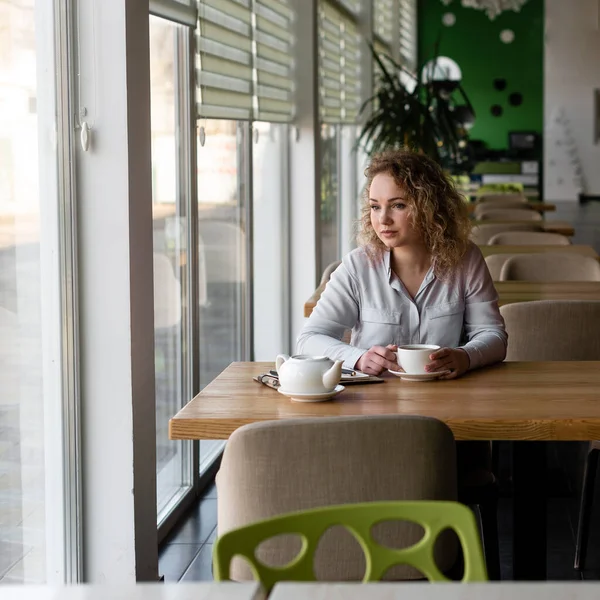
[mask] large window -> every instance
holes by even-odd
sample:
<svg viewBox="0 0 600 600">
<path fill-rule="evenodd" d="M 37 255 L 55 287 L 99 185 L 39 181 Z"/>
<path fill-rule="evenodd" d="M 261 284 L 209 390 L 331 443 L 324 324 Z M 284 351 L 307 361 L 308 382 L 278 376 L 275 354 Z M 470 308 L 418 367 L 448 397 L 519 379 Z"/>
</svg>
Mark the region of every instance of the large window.
<svg viewBox="0 0 600 600">
<path fill-rule="evenodd" d="M 254 361 L 273 361 L 278 353 L 290 351 L 289 310 L 289 205 L 288 182 L 288 125 L 254 122 L 252 126 L 254 131 L 254 142 L 252 146 L 253 166 L 252 186 L 253 228 L 253 301 Z"/>
<path fill-rule="evenodd" d="M 320 274 L 332 262 L 339 260 L 340 256 L 340 231 L 339 208 L 339 135 L 340 127 L 335 125 L 321 125 L 321 186 L 320 209 L 320 237 L 321 241 L 320 264 Z"/>
<path fill-rule="evenodd" d="M 248 124 L 229 120 L 203 119 L 198 122 L 198 166 L 197 170 L 198 208 L 198 253 L 200 324 L 200 388 L 205 387 L 231 363 L 248 358 L 247 261 L 247 190 Z M 205 441 L 200 444 L 201 470 L 222 446 L 221 442 Z"/>
<path fill-rule="evenodd" d="M 189 354 L 190 346 L 189 310 L 186 301 L 190 286 L 188 271 L 189 258 L 187 216 L 189 205 L 189 187 L 186 181 L 187 162 L 185 127 L 188 122 L 185 98 L 191 94 L 185 90 L 186 27 L 155 17 L 150 17 L 151 121 L 152 146 L 153 236 L 155 351 L 156 427 L 157 459 L 157 505 L 159 523 L 171 511 L 193 484 L 190 443 L 173 442 L 168 439 L 168 421 L 192 396 Z"/>
<path fill-rule="evenodd" d="M 66 278 L 65 268 L 72 257 L 70 232 L 62 226 L 71 197 L 69 188 L 60 182 L 69 162 L 59 159 L 69 146 L 69 130 L 61 121 L 67 117 L 57 100 L 59 94 L 65 94 L 67 73 L 54 60 L 60 24 L 54 22 L 53 3 L 30 0 L 8 0 L 0 4 L 0 216 L 0 583 L 55 583 L 77 579 L 76 511 L 77 507 L 76 481 L 68 479 L 75 470 L 64 453 L 64 442 L 73 432 L 65 415 L 73 398 L 66 389 L 66 380 L 73 376 L 73 361 L 66 359 L 67 338 L 73 335 L 73 305 L 68 314 L 64 307 L 73 296 L 74 278 Z M 66 537 L 67 527 L 72 527 L 73 538 Z"/>
</svg>

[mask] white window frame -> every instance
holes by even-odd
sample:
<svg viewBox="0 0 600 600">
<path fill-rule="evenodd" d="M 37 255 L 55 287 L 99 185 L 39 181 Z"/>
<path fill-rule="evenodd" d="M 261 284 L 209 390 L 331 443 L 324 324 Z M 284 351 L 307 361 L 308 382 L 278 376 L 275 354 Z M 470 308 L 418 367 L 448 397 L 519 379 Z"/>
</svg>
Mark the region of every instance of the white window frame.
<svg viewBox="0 0 600 600">
<path fill-rule="evenodd" d="M 79 0 L 79 48 L 81 52 L 79 102 L 88 102 L 88 118 L 91 125 L 91 146 L 86 152 L 77 144 L 76 159 L 77 167 L 80 328 L 85 332 L 80 341 L 82 415 L 83 529 L 83 580 L 90 583 L 127 583 L 158 580 L 158 548 L 156 518 L 156 435 L 155 420 L 153 265 L 150 117 L 149 20 L 148 3 L 140 0 L 114 0 L 106 2 Z"/>
</svg>

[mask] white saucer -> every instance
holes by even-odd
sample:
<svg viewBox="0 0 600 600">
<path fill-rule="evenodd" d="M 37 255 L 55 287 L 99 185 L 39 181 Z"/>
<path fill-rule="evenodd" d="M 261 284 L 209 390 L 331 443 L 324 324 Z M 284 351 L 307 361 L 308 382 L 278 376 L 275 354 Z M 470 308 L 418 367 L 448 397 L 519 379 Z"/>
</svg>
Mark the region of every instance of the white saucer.
<svg viewBox="0 0 600 600">
<path fill-rule="evenodd" d="M 450 371 L 448 370 L 431 373 L 427 373 L 411 374 L 403 372 L 389 370 L 390 373 L 401 378 L 402 380 L 418 382 L 421 381 L 429 381 L 434 380 L 438 378 L 443 375 L 450 373 Z"/>
<path fill-rule="evenodd" d="M 314 394 L 305 394 L 289 392 L 279 388 L 277 391 L 285 396 L 290 397 L 292 401 L 301 402 L 321 402 L 331 398 L 343 391 L 345 387 L 341 385 L 337 385 L 332 391 Z"/>
</svg>

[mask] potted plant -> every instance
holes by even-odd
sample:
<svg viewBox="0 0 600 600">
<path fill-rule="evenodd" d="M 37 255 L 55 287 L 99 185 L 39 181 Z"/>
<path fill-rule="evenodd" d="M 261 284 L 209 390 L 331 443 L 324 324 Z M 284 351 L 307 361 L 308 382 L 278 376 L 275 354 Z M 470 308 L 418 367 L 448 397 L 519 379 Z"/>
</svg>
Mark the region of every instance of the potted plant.
<svg viewBox="0 0 600 600">
<path fill-rule="evenodd" d="M 361 107 L 360 115 L 368 114 L 357 143 L 363 146 L 368 155 L 372 155 L 388 148 L 409 147 L 429 155 L 452 172 L 464 171 L 466 164 L 465 148 L 468 137 L 467 128 L 474 118 L 474 110 L 459 81 L 433 79 L 425 69 L 431 69 L 432 60 L 421 66 L 415 75 L 387 55 L 378 53 L 370 43 L 369 45 L 379 71 L 375 92 Z M 457 106 L 453 97 L 456 92 L 461 93 L 464 104 Z M 436 56 L 433 60 L 434 70 L 437 59 L 437 46 Z"/>
</svg>

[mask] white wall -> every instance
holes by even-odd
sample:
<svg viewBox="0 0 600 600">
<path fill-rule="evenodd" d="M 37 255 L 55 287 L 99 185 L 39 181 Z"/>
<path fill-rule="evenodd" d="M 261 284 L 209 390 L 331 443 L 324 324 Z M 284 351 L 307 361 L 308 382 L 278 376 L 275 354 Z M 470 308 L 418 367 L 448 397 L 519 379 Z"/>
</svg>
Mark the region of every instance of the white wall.
<svg viewBox="0 0 600 600">
<path fill-rule="evenodd" d="M 579 162 L 584 193 L 600 195 L 600 144 L 594 144 L 594 88 L 600 88 L 600 5 L 598 0 L 546 0 L 545 63 L 545 132 L 544 141 L 545 159 L 544 190 L 546 200 L 577 200 L 577 178 L 576 167 Z M 562 108 L 563 123 L 556 122 Z"/>
</svg>

